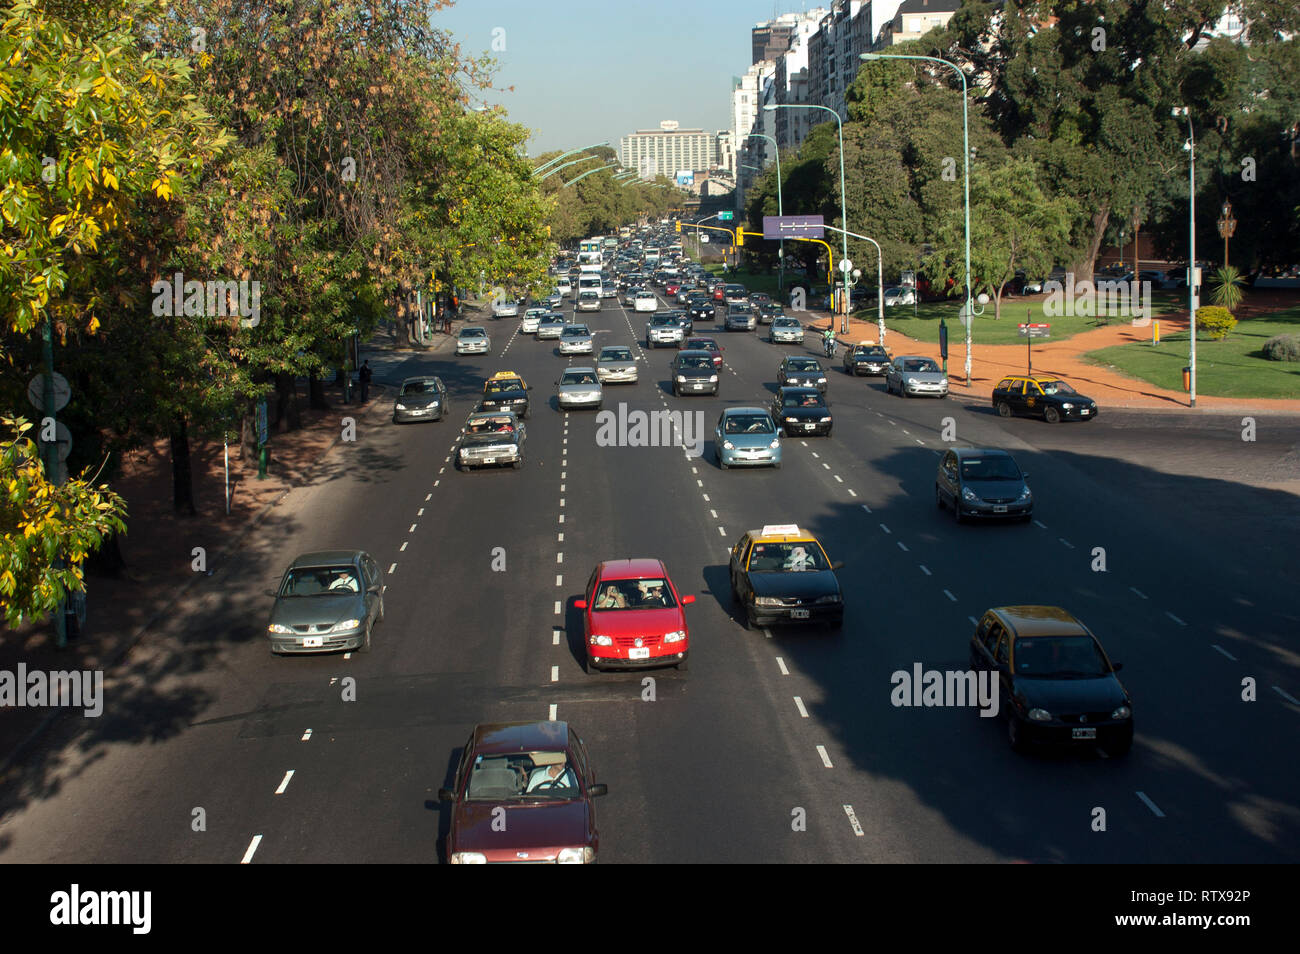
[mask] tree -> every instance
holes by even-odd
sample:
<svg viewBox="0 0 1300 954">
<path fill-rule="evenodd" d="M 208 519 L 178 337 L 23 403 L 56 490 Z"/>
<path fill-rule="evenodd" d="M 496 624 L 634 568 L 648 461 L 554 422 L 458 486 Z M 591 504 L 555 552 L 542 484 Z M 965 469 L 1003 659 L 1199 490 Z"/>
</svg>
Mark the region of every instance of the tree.
<svg viewBox="0 0 1300 954">
<path fill-rule="evenodd" d="M 1069 248 L 1070 229 L 1076 213 L 1069 199 L 1049 197 L 1040 184 L 1041 172 L 1033 161 L 1022 157 L 1011 159 L 992 169 L 982 163 L 973 168 L 971 188 L 970 241 L 973 294 L 988 289 L 995 303 L 994 319 L 1000 318 L 1000 308 L 1006 288 L 1020 269 L 1031 275 L 1045 275 Z M 953 210 L 937 233 L 933 255 L 928 258 L 924 270 L 931 280 L 961 279 L 955 289 L 964 283 L 965 239 L 964 210 Z"/>
<path fill-rule="evenodd" d="M 1213 274 L 1211 280 L 1214 284 L 1211 299 L 1214 305 L 1219 306 L 1230 312 L 1235 311 L 1245 297 L 1243 289 L 1244 284 L 1239 271 L 1235 266 L 1227 265 L 1219 268 Z"/>
<path fill-rule="evenodd" d="M 103 485 L 94 488 L 85 480 L 75 479 L 57 486 L 48 480 L 35 443 L 26 435 L 33 425 L 22 418 L 0 417 L 0 426 L 6 433 L 0 444 L 0 531 L 4 534 L 0 552 L 0 603 L 6 623 L 13 628 L 32 618 L 39 619 L 56 610 L 68 592 L 84 591 L 84 581 L 80 564 L 97 548 L 108 534 L 124 530 L 125 505 L 123 499 Z M 63 569 L 54 566 L 61 557 L 65 562 Z"/>
</svg>

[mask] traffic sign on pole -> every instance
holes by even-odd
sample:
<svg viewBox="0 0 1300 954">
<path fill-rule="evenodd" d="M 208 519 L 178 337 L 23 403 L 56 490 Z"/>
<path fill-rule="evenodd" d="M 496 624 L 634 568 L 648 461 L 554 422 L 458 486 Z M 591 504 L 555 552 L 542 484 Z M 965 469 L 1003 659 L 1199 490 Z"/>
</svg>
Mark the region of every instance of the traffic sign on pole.
<svg viewBox="0 0 1300 954">
<path fill-rule="evenodd" d="M 732 221 L 734 218 L 734 211 L 723 211 L 718 213 L 718 219 L 721 221 Z"/>
<path fill-rule="evenodd" d="M 789 216 L 764 216 L 763 221 L 764 238 L 771 239 L 808 238 L 822 239 L 824 234 L 824 218 L 820 215 L 793 215 Z"/>
</svg>

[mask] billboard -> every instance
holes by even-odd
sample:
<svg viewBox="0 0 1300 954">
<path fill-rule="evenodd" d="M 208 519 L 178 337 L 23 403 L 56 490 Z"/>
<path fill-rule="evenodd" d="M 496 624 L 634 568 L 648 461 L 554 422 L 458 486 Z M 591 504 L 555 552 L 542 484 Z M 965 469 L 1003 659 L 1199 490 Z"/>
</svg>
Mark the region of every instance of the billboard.
<svg viewBox="0 0 1300 954">
<path fill-rule="evenodd" d="M 676 183 L 679 187 L 688 188 L 693 186 L 695 178 L 693 170 L 684 170 L 676 172 Z"/>
</svg>

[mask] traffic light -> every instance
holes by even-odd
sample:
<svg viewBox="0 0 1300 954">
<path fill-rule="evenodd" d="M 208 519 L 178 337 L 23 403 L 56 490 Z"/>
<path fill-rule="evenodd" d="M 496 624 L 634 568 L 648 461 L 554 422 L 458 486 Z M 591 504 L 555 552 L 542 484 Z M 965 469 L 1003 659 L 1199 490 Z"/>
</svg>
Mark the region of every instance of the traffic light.
<svg viewBox="0 0 1300 954">
<path fill-rule="evenodd" d="M 744 245 L 744 234 L 743 229 L 737 229 L 735 237 L 735 245 L 739 247 Z"/>
<path fill-rule="evenodd" d="M 675 231 L 680 234 L 681 231 L 681 224 L 680 220 L 675 222 Z"/>
</svg>

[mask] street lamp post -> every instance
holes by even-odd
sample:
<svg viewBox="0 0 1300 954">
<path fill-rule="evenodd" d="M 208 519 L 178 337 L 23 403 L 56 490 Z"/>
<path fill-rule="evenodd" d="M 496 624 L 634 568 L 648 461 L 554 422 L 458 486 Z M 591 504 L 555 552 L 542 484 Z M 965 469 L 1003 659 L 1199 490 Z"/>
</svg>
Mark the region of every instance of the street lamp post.
<svg viewBox="0 0 1300 954">
<path fill-rule="evenodd" d="M 749 138 L 761 138 L 772 143 L 774 147 L 777 175 L 778 216 L 783 216 L 782 181 L 779 151 L 779 145 L 775 138 L 763 134 L 751 133 Z M 778 256 L 779 260 L 778 281 L 778 288 L 783 294 L 784 288 L 784 238 L 779 241 Z"/>
<path fill-rule="evenodd" d="M 877 241 L 869 237 L 830 226 L 822 226 L 833 231 L 840 231 L 852 237 L 870 242 L 876 247 L 878 254 L 878 329 L 879 335 L 878 342 L 882 347 L 885 342 L 886 331 L 884 317 L 883 292 L 883 256 L 882 249 Z"/>
<path fill-rule="evenodd" d="M 1189 262 L 1188 277 L 1190 323 L 1189 321 L 1190 341 L 1189 366 L 1189 407 L 1196 407 L 1196 316 L 1199 286 L 1197 281 L 1195 236 L 1195 153 L 1194 130 L 1188 107 L 1183 106 L 1172 109 L 1173 117 L 1187 117 L 1189 138 L 1184 144 L 1184 148 L 1189 154 Z"/>
<path fill-rule="evenodd" d="M 551 176 L 570 166 L 578 164 L 594 159 L 601 158 L 596 155 L 589 155 L 572 160 L 555 167 L 544 174 L 536 178 L 537 182 L 544 181 Z"/>
<path fill-rule="evenodd" d="M 1231 201 L 1225 200 L 1221 210 L 1221 216 L 1217 223 L 1219 233 L 1224 241 L 1224 268 L 1228 268 L 1229 260 L 1229 240 L 1234 234 L 1237 222 L 1232 215 Z"/>
<path fill-rule="evenodd" d="M 859 58 L 869 61 L 897 58 L 930 61 L 948 66 L 959 75 L 962 87 L 965 233 L 965 262 L 966 296 L 962 311 L 963 320 L 966 326 L 965 355 L 965 382 L 967 387 L 971 385 L 972 363 L 972 332 L 973 318 L 976 314 L 972 301 L 970 253 L 970 206 L 969 193 L 970 171 L 970 156 L 968 126 L 967 84 L 964 72 L 955 64 L 943 58 L 919 55 L 862 53 Z"/>
<path fill-rule="evenodd" d="M 828 107 L 815 104 L 765 104 L 763 110 L 770 111 L 781 108 L 802 109 L 817 109 L 829 112 L 836 120 L 839 139 L 839 153 L 841 204 L 841 218 L 847 226 L 847 218 L 844 165 L 844 148 L 842 130 L 842 121 L 837 111 Z M 840 266 L 843 274 L 844 282 L 843 313 L 841 331 L 846 333 L 848 329 L 848 315 L 851 309 L 849 294 L 849 275 L 853 265 L 848 256 L 847 234 L 843 234 L 843 252 Z"/>
<path fill-rule="evenodd" d="M 610 168 L 619 164 L 617 160 L 613 160 L 605 165 L 586 171 L 573 179 L 565 183 L 563 187 L 567 187 L 574 184 L 584 178 L 590 175 Z"/>
<path fill-rule="evenodd" d="M 569 156 L 583 151 L 609 145 L 609 141 L 603 141 L 598 143 L 593 144 L 568 151 L 561 154 L 533 169 L 532 174 L 535 174 Z"/>
</svg>

